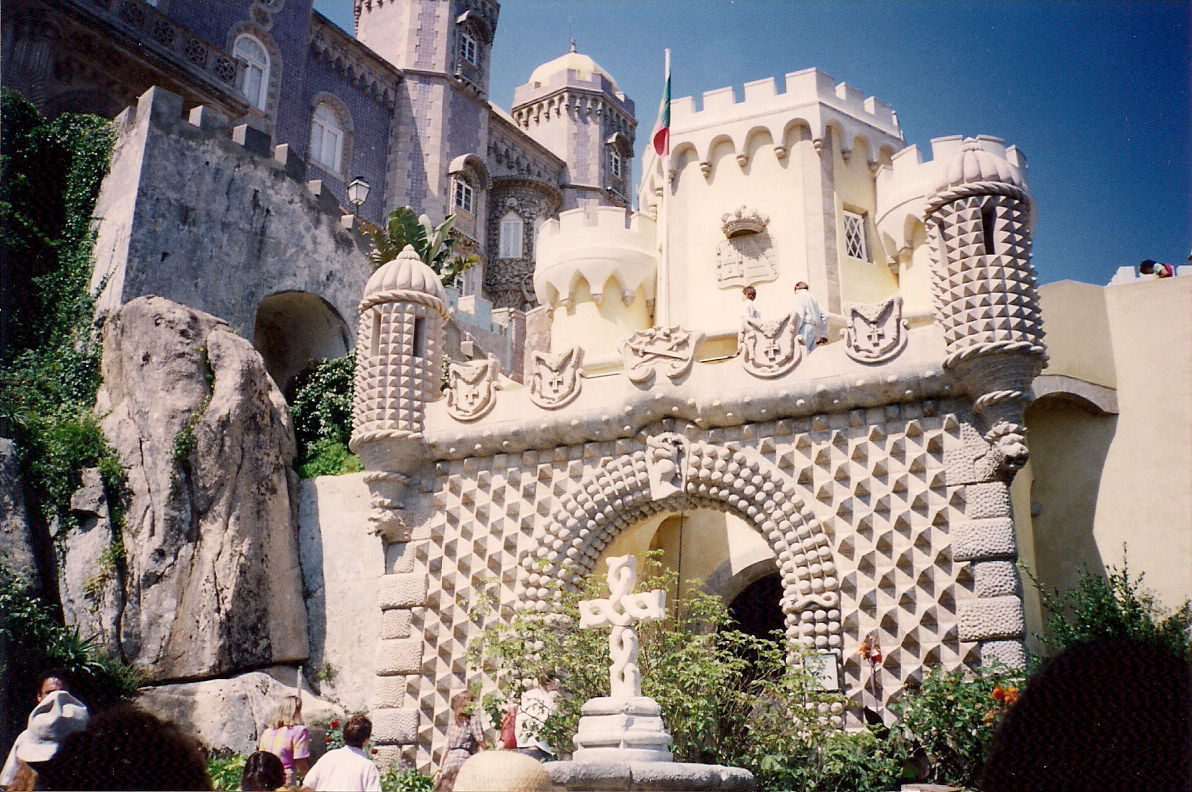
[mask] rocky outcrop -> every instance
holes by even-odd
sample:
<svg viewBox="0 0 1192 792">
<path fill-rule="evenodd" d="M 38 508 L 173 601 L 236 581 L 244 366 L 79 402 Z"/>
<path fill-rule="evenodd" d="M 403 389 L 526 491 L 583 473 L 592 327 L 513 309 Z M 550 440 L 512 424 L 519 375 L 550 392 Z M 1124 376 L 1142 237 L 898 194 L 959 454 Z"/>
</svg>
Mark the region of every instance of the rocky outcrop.
<svg viewBox="0 0 1192 792">
<path fill-rule="evenodd" d="M 284 684 L 277 677 L 294 677 L 296 669 L 286 668 L 260 672 L 251 672 L 230 678 L 166 685 L 143 689 L 136 700 L 139 706 L 165 720 L 178 725 L 208 750 L 249 754 L 256 750 L 257 741 L 265 723 L 283 696 L 301 695 L 303 720 L 309 727 L 342 716 L 344 712 L 313 696 L 309 691 Z M 312 750 L 320 748 L 324 744 L 322 739 L 311 739 Z"/>
<path fill-rule="evenodd" d="M 217 318 L 152 295 L 129 302 L 110 318 L 104 330 L 102 384 L 97 406 L 104 432 L 128 473 L 128 500 L 122 538 L 127 561 L 103 595 L 123 599 L 115 619 L 94 626 L 109 645 L 157 682 L 202 679 L 307 659 L 308 645 L 297 544 L 296 512 L 295 441 L 286 405 L 254 347 Z"/>
<path fill-rule="evenodd" d="M 11 572 L 39 593 L 43 588 L 43 570 L 39 560 L 39 547 L 26 508 L 25 491 L 21 476 L 20 465 L 14 442 L 7 438 L 0 438 L 0 559 Z"/>
</svg>

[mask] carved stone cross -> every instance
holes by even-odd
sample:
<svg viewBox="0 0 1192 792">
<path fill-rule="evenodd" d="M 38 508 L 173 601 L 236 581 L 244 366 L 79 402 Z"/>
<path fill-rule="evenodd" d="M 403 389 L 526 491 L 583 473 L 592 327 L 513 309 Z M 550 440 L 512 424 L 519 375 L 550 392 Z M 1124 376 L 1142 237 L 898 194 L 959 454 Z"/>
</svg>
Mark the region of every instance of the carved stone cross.
<svg viewBox="0 0 1192 792">
<path fill-rule="evenodd" d="M 583 601 L 579 603 L 581 629 L 613 626 L 609 639 L 611 699 L 631 699 L 641 697 L 640 674 L 637 664 L 639 644 L 633 625 L 638 622 L 662 620 L 665 614 L 665 591 L 659 590 L 634 594 L 636 557 L 630 556 L 608 558 L 610 598 L 606 599 Z"/>
</svg>

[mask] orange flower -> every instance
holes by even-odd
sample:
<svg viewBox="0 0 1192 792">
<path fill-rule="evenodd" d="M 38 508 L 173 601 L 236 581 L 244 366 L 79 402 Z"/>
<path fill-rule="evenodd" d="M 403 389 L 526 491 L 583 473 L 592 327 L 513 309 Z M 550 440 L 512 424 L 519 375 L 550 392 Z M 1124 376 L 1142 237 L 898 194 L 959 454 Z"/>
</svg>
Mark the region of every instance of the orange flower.
<svg viewBox="0 0 1192 792">
<path fill-rule="evenodd" d="M 862 656 L 868 658 L 870 651 L 868 643 L 862 642 L 859 649 L 857 653 Z"/>
<path fill-rule="evenodd" d="M 991 710 L 985 714 L 983 719 L 985 724 L 989 724 L 993 722 L 997 717 L 997 713 Z"/>
<path fill-rule="evenodd" d="M 1018 699 L 1018 693 L 1015 687 L 1010 687 L 1005 693 L 1005 703 L 1008 705 L 1013 705 Z"/>
<path fill-rule="evenodd" d="M 1006 693 L 1000 685 L 996 685 L 991 693 L 991 697 L 999 702 L 1005 700 Z"/>
</svg>

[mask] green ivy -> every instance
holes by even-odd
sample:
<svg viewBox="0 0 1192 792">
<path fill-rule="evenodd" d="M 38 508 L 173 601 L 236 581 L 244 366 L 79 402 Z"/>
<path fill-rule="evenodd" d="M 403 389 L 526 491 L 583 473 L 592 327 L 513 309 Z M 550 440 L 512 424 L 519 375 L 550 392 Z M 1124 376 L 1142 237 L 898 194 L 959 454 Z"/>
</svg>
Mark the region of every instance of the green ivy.
<svg viewBox="0 0 1192 792">
<path fill-rule="evenodd" d="M 338 475 L 361 471 L 363 467 L 358 457 L 350 453 L 348 446 L 351 434 L 353 385 L 355 374 L 355 357 L 353 352 L 344 357 L 328 360 L 299 374 L 295 381 L 291 411 L 297 442 L 297 471 L 304 478 L 326 475 Z"/>
<path fill-rule="evenodd" d="M 223 792 L 235 792 L 241 789 L 241 781 L 247 760 L 246 756 L 238 754 L 227 756 L 216 755 L 208 758 L 206 762 L 206 768 L 214 789 Z"/>
</svg>

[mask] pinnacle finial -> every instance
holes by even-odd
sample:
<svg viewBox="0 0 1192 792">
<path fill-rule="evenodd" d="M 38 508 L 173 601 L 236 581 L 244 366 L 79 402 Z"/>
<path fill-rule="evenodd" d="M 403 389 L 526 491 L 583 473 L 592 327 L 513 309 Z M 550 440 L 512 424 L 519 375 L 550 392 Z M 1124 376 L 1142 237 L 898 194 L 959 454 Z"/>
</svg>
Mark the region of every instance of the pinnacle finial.
<svg viewBox="0 0 1192 792">
<path fill-rule="evenodd" d="M 570 38 L 570 42 L 569 53 L 573 53 L 577 52 L 576 46 L 576 42 L 574 38 Z"/>
</svg>

